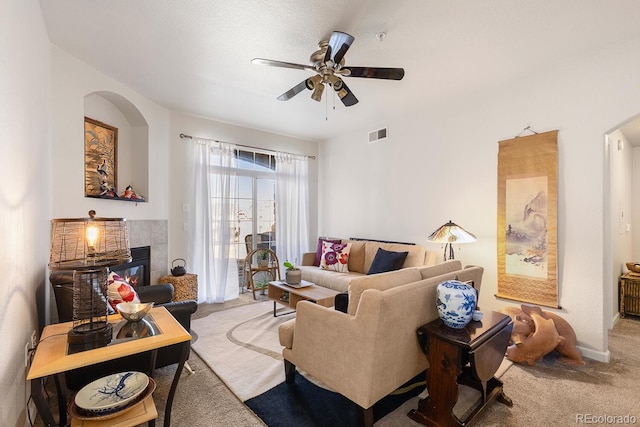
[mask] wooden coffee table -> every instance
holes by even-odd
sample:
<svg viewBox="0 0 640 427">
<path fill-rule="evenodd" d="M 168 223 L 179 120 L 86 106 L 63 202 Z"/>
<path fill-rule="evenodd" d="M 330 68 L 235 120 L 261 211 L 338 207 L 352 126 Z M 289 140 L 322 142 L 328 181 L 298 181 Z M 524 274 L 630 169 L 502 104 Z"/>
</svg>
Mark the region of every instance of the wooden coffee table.
<svg viewBox="0 0 640 427">
<path fill-rule="evenodd" d="M 268 298 L 274 301 L 274 317 L 277 317 L 276 310 L 276 302 L 277 302 L 293 309 L 294 310 L 279 315 L 289 314 L 295 311 L 296 306 L 299 301 L 310 301 L 326 307 L 332 307 L 334 304 L 335 296 L 341 292 L 316 285 L 310 282 L 302 281 L 303 284 L 310 284 L 308 286 L 297 288 L 288 285 L 283 281 L 272 281 L 268 283 Z"/>
</svg>

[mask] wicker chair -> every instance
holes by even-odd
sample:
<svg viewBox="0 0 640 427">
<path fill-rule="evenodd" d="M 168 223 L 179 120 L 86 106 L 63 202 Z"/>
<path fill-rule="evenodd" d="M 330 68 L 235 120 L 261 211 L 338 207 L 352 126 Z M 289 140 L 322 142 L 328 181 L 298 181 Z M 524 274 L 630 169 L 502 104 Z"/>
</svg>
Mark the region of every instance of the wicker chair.
<svg viewBox="0 0 640 427">
<path fill-rule="evenodd" d="M 259 248 L 251 251 L 248 254 L 245 258 L 243 270 L 244 278 L 244 282 L 249 290 L 251 290 L 253 294 L 253 298 L 256 299 L 255 294 L 255 290 L 264 290 L 264 287 L 257 286 L 253 276 L 261 272 L 270 276 L 271 280 L 280 280 L 280 265 L 275 251 L 267 248 Z M 263 258 L 266 262 L 261 265 L 260 261 Z"/>
</svg>

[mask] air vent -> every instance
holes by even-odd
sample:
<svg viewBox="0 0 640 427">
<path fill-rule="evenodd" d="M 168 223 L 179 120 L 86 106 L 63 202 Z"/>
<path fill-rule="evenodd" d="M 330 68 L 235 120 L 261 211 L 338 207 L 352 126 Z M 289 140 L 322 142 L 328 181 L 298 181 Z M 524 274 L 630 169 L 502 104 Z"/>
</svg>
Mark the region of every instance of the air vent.
<svg viewBox="0 0 640 427">
<path fill-rule="evenodd" d="M 380 129 L 369 132 L 368 136 L 368 140 L 369 144 L 371 144 L 379 141 L 386 140 L 388 136 L 388 127 L 385 127 Z"/>
</svg>

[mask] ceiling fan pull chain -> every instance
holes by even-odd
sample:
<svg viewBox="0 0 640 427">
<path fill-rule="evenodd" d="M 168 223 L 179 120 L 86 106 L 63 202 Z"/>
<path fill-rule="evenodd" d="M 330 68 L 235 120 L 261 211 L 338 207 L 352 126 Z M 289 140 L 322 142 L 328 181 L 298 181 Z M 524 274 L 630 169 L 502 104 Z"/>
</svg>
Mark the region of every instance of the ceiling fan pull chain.
<svg viewBox="0 0 640 427">
<path fill-rule="evenodd" d="M 328 97 L 329 96 L 325 97 L 325 121 L 328 121 Z"/>
</svg>

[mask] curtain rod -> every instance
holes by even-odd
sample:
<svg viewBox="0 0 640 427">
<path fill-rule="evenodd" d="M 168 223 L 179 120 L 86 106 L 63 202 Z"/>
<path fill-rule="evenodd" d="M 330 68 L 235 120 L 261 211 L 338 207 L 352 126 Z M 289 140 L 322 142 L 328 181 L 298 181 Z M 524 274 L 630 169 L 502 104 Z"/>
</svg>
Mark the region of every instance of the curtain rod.
<svg viewBox="0 0 640 427">
<path fill-rule="evenodd" d="M 278 151 L 274 150 L 268 149 L 241 144 L 233 143 L 217 140 L 204 138 L 199 138 L 201 139 L 205 139 L 216 142 L 221 143 L 227 143 L 235 145 L 239 147 L 240 147 L 259 150 L 276 153 Z M 194 137 L 193 136 L 182 133 L 179 134 L 179 135 L 181 139 L 193 139 Z M 317 156 L 302 155 L 305 157 L 315 160 Z M 299 154 L 283 152 L 286 154 L 299 155 Z"/>
</svg>

